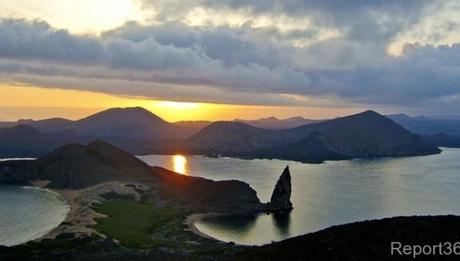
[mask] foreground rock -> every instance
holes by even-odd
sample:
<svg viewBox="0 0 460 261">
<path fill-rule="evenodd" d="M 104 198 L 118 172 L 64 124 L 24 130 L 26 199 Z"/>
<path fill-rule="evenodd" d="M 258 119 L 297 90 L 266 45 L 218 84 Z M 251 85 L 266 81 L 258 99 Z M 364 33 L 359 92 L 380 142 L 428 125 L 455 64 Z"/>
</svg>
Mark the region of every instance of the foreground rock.
<svg viewBox="0 0 460 261">
<path fill-rule="evenodd" d="M 460 241 L 460 216 L 415 216 L 413 217 L 396 217 L 379 220 L 367 221 L 331 227 L 318 232 L 312 233 L 259 247 L 250 248 L 242 254 L 232 258 L 234 260 L 267 260 L 324 260 L 335 261 L 352 260 L 356 261 L 365 260 L 459 260 L 459 255 L 453 252 L 455 243 Z M 443 253 L 424 255 L 419 254 L 414 258 L 412 254 L 402 255 L 396 250 L 391 254 L 391 242 L 400 242 L 402 246 L 407 245 L 432 246 L 441 244 L 451 244 L 451 254 Z M 445 245 L 443 249 L 449 252 L 449 247 Z"/>
<path fill-rule="evenodd" d="M 291 195 L 291 179 L 289 167 L 288 165 L 284 170 L 276 184 L 272 195 L 269 203 L 269 207 L 277 211 L 288 211 L 292 209 L 292 202 L 290 201 Z"/>
</svg>

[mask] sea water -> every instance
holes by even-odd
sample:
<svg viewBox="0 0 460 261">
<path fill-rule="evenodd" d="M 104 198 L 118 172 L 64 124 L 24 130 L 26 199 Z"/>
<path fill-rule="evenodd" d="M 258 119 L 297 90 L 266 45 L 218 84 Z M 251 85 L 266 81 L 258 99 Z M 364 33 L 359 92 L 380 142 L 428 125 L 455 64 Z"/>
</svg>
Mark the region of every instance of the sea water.
<svg viewBox="0 0 460 261">
<path fill-rule="evenodd" d="M 292 201 L 294 209 L 289 215 L 262 214 L 253 216 L 236 216 L 209 218 L 197 222 L 196 226 L 200 231 L 218 239 L 247 245 L 262 244 L 312 232 L 336 225 L 365 220 L 396 216 L 460 214 L 460 149 L 443 148 L 441 154 L 427 156 L 360 160 L 333 161 L 320 164 L 304 164 L 290 161 L 272 160 L 246 160 L 231 158 L 209 158 L 198 156 L 180 156 L 186 159 L 177 160 L 178 156 L 163 156 L 155 155 L 138 157 L 149 164 L 179 170 L 185 175 L 199 176 L 215 180 L 225 180 L 234 179 L 246 182 L 256 190 L 261 201 L 266 202 L 270 199 L 275 183 L 286 165 L 290 166 L 292 178 Z"/>
</svg>

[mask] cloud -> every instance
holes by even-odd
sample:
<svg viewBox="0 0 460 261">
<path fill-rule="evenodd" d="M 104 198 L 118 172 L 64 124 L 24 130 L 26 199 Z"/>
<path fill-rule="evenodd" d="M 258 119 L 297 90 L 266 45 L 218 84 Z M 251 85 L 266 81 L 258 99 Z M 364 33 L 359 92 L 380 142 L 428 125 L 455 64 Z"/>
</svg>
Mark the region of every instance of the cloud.
<svg viewBox="0 0 460 261">
<path fill-rule="evenodd" d="M 409 44 L 420 43 L 436 45 L 454 44 L 459 42 L 460 36 L 460 18 L 458 15 L 460 8 L 460 2 L 453 0 L 446 1 L 436 1 L 431 5 L 424 9 L 417 22 L 399 32 L 393 40 L 389 47 L 390 52 L 398 56 L 403 50 L 404 44 Z"/>
<path fill-rule="evenodd" d="M 152 24 L 141 24 L 130 22 L 96 36 L 75 35 L 65 30 L 57 30 L 44 22 L 2 19 L 0 24 L 0 45 L 0 73 L 5 79 L 36 84 L 43 86 L 91 90 L 122 95 L 133 95 L 156 98 L 245 104 L 298 105 L 333 106 L 332 101 L 341 104 L 360 104 L 393 107 L 403 106 L 427 110 L 425 104 L 443 104 L 437 107 L 453 111 L 459 108 L 456 102 L 460 94 L 460 48 L 454 37 L 448 37 L 450 45 L 441 45 L 446 41 L 437 36 L 418 37 L 421 43 L 410 42 L 408 35 L 421 35 L 420 28 L 428 28 L 426 34 L 431 36 L 434 29 L 459 30 L 457 26 L 446 26 L 448 19 L 441 22 L 442 26 L 428 27 L 421 26 L 453 6 L 429 1 L 345 1 L 275 1 L 271 0 L 227 1 L 200 0 L 196 1 L 144 1 L 144 8 L 152 14 Z M 396 41 L 402 49 L 398 57 L 387 51 Z M 441 36 L 456 33 L 440 32 Z M 434 38 L 442 40 L 427 41 Z"/>
<path fill-rule="evenodd" d="M 206 46 L 201 46 L 194 42 L 185 46 L 175 45 L 171 43 L 160 43 L 150 34 L 136 40 L 106 35 L 100 38 L 72 35 L 68 32 L 63 30 L 56 30 L 43 22 L 28 22 L 21 20 L 3 20 L 0 24 L 0 38 L 9 40 L 0 42 L 0 68 L 2 72 L 12 74 L 31 74 L 52 77 L 58 76 L 79 77 L 83 80 L 88 78 L 113 79 L 182 85 L 186 88 L 191 88 L 195 85 L 203 85 L 215 88 L 222 88 L 230 91 L 279 93 L 295 91 L 311 84 L 309 77 L 304 73 L 284 65 L 268 66 L 254 62 L 243 63 L 235 62 L 228 62 L 224 59 L 210 58 L 207 53 Z M 145 96 L 150 96 L 158 90 L 146 91 Z M 127 86 L 124 94 L 130 94 L 132 90 Z"/>
</svg>

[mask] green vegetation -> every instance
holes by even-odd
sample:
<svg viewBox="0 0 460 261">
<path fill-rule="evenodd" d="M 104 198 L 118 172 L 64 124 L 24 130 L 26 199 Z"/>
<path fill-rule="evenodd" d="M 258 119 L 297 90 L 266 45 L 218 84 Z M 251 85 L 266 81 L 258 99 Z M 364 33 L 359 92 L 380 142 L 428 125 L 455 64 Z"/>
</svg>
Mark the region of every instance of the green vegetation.
<svg viewBox="0 0 460 261">
<path fill-rule="evenodd" d="M 180 207 L 173 204 L 161 205 L 156 205 L 152 199 L 137 201 L 114 195 L 106 196 L 112 200 L 105 200 L 100 204 L 93 206 L 96 211 L 107 216 L 96 220 L 98 224 L 92 227 L 111 239 L 102 239 L 95 236 L 91 237 L 75 238 L 73 234 L 64 234 L 53 240 L 44 240 L 40 242 L 34 242 L 10 248 L 0 246 L 0 260 L 22 260 L 25 256 L 56 260 L 96 260 L 102 257 L 108 257 L 118 260 L 148 260 L 152 259 L 169 260 L 214 260 L 214 259 L 234 256 L 247 248 L 218 242 L 200 237 L 192 232 L 185 230 L 186 226 L 184 221 L 189 212 Z M 122 247 L 110 240 L 114 239 L 120 242 Z"/>
<path fill-rule="evenodd" d="M 156 206 L 154 202 L 150 200 L 144 201 L 138 201 L 122 199 L 123 200 L 106 201 L 94 207 L 97 212 L 109 216 L 106 218 L 99 218 L 95 221 L 99 223 L 93 228 L 107 236 L 119 240 L 123 246 L 130 248 L 151 248 L 157 246 L 167 246 L 172 247 L 176 243 L 168 238 L 182 232 L 184 228 L 185 213 L 173 206 Z"/>
<path fill-rule="evenodd" d="M 242 247 L 235 247 L 230 244 L 215 243 L 215 241 L 202 238 L 186 230 L 186 226 L 184 223 L 186 216 L 190 213 L 172 204 L 157 206 L 153 200 L 143 200 L 139 201 L 124 199 L 105 200 L 99 205 L 93 206 L 96 211 L 107 216 L 107 217 L 95 219 L 99 223 L 93 227 L 101 233 L 111 238 L 118 240 L 122 246 L 132 249 L 140 249 L 147 250 L 151 253 L 165 253 L 165 251 L 174 256 L 186 256 L 191 260 L 199 260 L 208 258 L 206 257 L 229 256 L 241 251 Z M 159 251 L 159 247 L 164 250 Z"/>
</svg>

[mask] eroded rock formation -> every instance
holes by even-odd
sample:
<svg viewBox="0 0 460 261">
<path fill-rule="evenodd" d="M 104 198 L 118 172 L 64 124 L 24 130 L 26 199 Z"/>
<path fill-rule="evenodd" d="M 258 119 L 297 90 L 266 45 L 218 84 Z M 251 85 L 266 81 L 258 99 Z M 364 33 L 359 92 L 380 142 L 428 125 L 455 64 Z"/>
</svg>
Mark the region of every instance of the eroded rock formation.
<svg viewBox="0 0 460 261">
<path fill-rule="evenodd" d="M 270 209 L 277 211 L 287 211 L 293 209 L 292 204 L 290 200 L 291 196 L 291 177 L 290 173 L 289 166 L 286 167 L 278 180 L 276 184 L 270 200 L 269 205 Z"/>
</svg>

